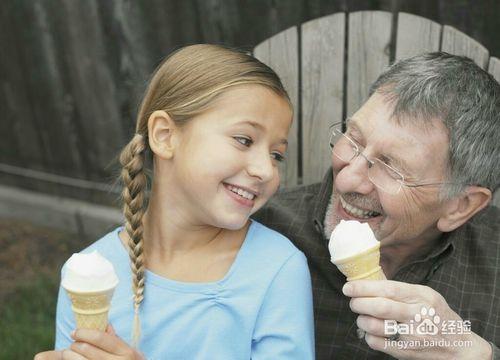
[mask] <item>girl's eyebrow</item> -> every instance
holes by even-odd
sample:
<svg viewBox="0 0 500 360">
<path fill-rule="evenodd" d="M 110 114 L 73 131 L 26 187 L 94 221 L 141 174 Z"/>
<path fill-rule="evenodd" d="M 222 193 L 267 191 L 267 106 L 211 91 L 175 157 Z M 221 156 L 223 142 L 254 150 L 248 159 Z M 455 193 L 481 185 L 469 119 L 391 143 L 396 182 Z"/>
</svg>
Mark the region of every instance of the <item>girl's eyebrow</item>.
<svg viewBox="0 0 500 360">
<path fill-rule="evenodd" d="M 259 131 L 263 132 L 266 130 L 264 126 L 261 124 L 252 120 L 243 120 L 233 124 L 236 125 L 249 125 L 255 128 Z M 282 139 L 277 143 L 288 145 L 288 143 L 287 139 Z"/>
</svg>

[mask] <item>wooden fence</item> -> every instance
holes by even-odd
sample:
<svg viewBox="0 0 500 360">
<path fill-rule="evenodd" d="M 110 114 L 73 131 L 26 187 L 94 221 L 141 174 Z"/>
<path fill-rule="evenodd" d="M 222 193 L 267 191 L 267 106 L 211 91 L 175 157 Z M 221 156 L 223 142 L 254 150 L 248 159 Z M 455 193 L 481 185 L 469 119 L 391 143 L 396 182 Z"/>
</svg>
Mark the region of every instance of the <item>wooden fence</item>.
<svg viewBox="0 0 500 360">
<path fill-rule="evenodd" d="M 166 2 L 162 10 L 146 6 L 147 2 L 103 1 L 32 1 L 6 2 L 0 9 L 0 43 L 3 49 L 0 64 L 2 74 L 0 104 L 1 113 L 0 130 L 3 136 L 0 145 L 0 183 L 104 204 L 115 204 L 119 189 L 112 185 L 117 174 L 116 156 L 133 131 L 137 103 L 150 73 L 161 60 L 160 54 L 172 51 L 177 43 L 190 43 L 194 38 L 210 39 L 209 35 L 222 29 L 229 34 L 233 24 L 213 7 L 219 1 L 201 2 L 195 6 L 190 2 Z M 489 53 L 481 45 L 452 28 L 428 21 L 423 22 L 402 13 L 395 19 L 391 13 L 380 12 L 337 14 L 313 20 L 280 33 L 257 47 L 254 54 L 278 69 L 298 110 L 290 140 L 292 158 L 285 170 L 285 184 L 310 183 L 319 179 L 328 163 L 329 155 L 325 149 L 328 125 L 352 112 L 366 95 L 368 85 L 388 62 L 425 47 L 412 34 L 427 34 L 433 49 L 442 49 L 471 56 L 485 67 Z M 211 27 L 201 22 L 197 26 L 185 25 L 182 19 L 194 14 L 199 17 L 202 12 L 216 22 Z M 491 58 L 488 65 L 494 74 L 500 72 L 498 59 Z M 325 59 L 333 59 L 339 67 L 329 67 Z M 276 44 L 287 44 L 281 53 L 276 51 Z M 175 24 L 179 32 L 172 34 L 170 23 Z M 162 49 L 159 44 L 171 44 Z M 344 64 L 345 57 L 352 60 Z"/>
</svg>

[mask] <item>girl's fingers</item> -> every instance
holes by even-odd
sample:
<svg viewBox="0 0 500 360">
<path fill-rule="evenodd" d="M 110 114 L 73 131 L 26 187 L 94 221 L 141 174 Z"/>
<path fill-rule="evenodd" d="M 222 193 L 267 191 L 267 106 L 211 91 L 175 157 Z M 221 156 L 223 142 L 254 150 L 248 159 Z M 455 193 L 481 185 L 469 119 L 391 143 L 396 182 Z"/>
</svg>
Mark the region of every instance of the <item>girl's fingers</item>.
<svg viewBox="0 0 500 360">
<path fill-rule="evenodd" d="M 91 360 L 69 349 L 65 349 L 67 350 L 62 351 L 62 360 Z"/>
<path fill-rule="evenodd" d="M 61 360 L 63 359 L 62 355 L 62 351 L 47 351 L 43 352 L 36 354 L 33 360 Z"/>
<path fill-rule="evenodd" d="M 103 359 L 107 358 L 113 354 L 108 353 L 99 348 L 87 343 L 79 342 L 75 342 L 71 344 L 70 349 L 74 352 L 86 359 Z"/>
<path fill-rule="evenodd" d="M 108 353 L 118 355 L 125 350 L 129 346 L 118 337 L 101 331 L 88 329 L 78 329 L 73 332 L 71 336 L 77 342 L 87 343 Z"/>
<path fill-rule="evenodd" d="M 106 329 L 106 333 L 108 333 L 108 334 L 116 336 L 116 333 L 112 325 L 110 324 L 109 323 Z"/>
</svg>

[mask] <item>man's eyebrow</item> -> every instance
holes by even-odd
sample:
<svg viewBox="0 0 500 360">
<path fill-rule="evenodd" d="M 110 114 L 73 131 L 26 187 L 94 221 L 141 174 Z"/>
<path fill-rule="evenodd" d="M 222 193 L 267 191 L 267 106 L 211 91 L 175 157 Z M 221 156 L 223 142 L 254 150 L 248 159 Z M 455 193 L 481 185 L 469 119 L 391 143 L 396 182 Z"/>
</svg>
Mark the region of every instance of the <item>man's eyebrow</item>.
<svg viewBox="0 0 500 360">
<path fill-rule="evenodd" d="M 236 125 L 249 125 L 253 127 L 262 132 L 264 132 L 266 131 L 265 127 L 257 122 L 250 120 L 243 120 L 233 124 Z M 287 139 L 283 138 L 285 139 L 281 139 L 277 142 L 280 144 L 288 145 L 288 143 Z"/>
<path fill-rule="evenodd" d="M 362 132 L 360 126 L 358 124 L 356 119 L 350 117 L 346 119 L 345 124 L 346 122 L 346 127 L 351 127 L 360 132 Z"/>
<path fill-rule="evenodd" d="M 383 156 L 383 159 L 381 156 L 381 160 L 388 160 L 392 162 L 391 166 L 392 166 L 398 170 L 400 170 L 407 173 L 411 173 L 411 169 L 407 166 L 407 163 L 403 159 L 393 155 L 389 154 Z"/>
</svg>

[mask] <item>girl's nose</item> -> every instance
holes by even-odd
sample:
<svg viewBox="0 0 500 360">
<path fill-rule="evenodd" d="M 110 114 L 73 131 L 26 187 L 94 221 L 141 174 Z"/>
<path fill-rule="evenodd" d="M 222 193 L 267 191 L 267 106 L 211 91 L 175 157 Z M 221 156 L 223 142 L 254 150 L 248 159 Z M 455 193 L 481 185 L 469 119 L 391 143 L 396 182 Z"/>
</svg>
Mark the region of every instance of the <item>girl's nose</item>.
<svg viewBox="0 0 500 360">
<path fill-rule="evenodd" d="M 257 153 L 249 154 L 250 159 L 247 167 L 247 171 L 250 176 L 259 178 L 261 182 L 268 182 L 274 178 L 276 169 L 272 161 L 273 161 L 269 153 L 264 151 Z"/>
</svg>

